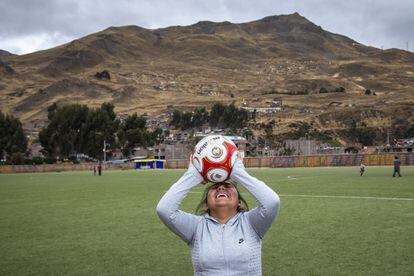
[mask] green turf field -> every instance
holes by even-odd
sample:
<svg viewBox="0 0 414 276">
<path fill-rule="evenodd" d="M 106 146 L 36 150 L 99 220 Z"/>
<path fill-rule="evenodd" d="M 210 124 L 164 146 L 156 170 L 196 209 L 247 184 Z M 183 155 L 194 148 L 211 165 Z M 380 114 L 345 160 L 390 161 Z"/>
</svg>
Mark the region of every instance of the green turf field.
<svg viewBox="0 0 414 276">
<path fill-rule="evenodd" d="M 186 244 L 168 230 L 158 219 L 155 209 L 157 202 L 173 182 L 182 174 L 183 170 L 153 171 L 105 171 L 102 177 L 94 176 L 88 172 L 0 175 L 0 275 L 193 275 L 189 250 Z M 414 168 L 402 167 L 402 178 L 392 178 L 392 168 L 368 168 L 365 176 L 359 177 L 357 168 L 251 169 L 250 173 L 264 181 L 281 196 L 281 213 L 263 240 L 263 275 L 414 275 Z M 197 187 L 188 196 L 181 207 L 186 211 L 193 212 L 201 196 L 202 187 Z M 251 207 L 254 201 L 248 197 Z"/>
</svg>

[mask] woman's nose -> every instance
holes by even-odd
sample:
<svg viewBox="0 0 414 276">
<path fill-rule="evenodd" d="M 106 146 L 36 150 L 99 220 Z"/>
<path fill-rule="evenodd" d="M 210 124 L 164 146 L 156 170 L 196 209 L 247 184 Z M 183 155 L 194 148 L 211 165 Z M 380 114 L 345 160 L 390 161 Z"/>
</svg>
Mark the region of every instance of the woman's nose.
<svg viewBox="0 0 414 276">
<path fill-rule="evenodd" d="M 225 189 L 224 185 L 219 185 L 217 189 L 218 190 L 224 190 Z"/>
</svg>

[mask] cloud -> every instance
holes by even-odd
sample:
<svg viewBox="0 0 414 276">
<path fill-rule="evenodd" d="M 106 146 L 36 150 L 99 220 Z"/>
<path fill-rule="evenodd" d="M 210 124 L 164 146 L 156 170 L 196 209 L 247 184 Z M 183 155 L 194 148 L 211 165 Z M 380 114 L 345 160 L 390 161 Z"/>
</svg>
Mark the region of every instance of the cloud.
<svg viewBox="0 0 414 276">
<path fill-rule="evenodd" d="M 59 33 L 39 33 L 35 34 L 28 34 L 28 35 L 12 37 L 4 40 L 0 37 L 1 42 L 0 45 L 0 49 L 7 49 L 8 52 L 22 54 L 34 52 L 43 49 L 47 49 L 56 45 L 60 45 L 65 43 L 71 41 L 72 39 L 63 35 Z"/>
<path fill-rule="evenodd" d="M 367 0 L 354 1 L 314 0 L 292 1 L 258 0 L 253 1 L 245 0 L 174 0 L 149 0 L 131 1 L 127 0 L 109 1 L 85 0 L 81 1 L 69 0 L 1 0 L 0 5 L 0 48 L 19 54 L 26 53 L 55 46 L 104 29 L 111 26 L 136 25 L 147 28 L 159 28 L 174 25 L 190 25 L 202 20 L 219 21 L 227 21 L 238 23 L 257 20 L 266 16 L 298 12 L 316 24 L 329 31 L 347 36 L 364 44 L 385 48 L 396 47 L 405 49 L 406 41 L 411 41 L 414 47 L 414 40 L 412 28 L 414 24 L 414 1 L 410 0 L 379 1 Z"/>
</svg>

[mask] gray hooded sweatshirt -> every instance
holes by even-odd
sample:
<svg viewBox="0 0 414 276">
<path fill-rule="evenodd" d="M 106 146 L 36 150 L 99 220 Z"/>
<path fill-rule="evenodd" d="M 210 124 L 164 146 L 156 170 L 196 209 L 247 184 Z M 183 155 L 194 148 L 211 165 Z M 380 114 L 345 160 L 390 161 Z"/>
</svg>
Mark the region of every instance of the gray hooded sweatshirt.
<svg viewBox="0 0 414 276">
<path fill-rule="evenodd" d="M 165 225 L 187 243 L 191 249 L 192 261 L 195 275 L 261 275 L 261 242 L 265 234 L 278 214 L 280 201 L 278 195 L 261 181 L 249 175 L 245 170 L 242 162 L 237 160 L 230 176 L 232 180 L 247 189 L 257 202 L 257 207 L 247 212 L 239 212 L 225 224 L 221 224 L 210 215 L 198 216 L 178 210 L 178 206 L 193 187 L 201 183 L 203 179 L 196 169 L 191 165 L 185 174 L 174 184 L 161 199 L 157 207 L 157 213 Z"/>
</svg>

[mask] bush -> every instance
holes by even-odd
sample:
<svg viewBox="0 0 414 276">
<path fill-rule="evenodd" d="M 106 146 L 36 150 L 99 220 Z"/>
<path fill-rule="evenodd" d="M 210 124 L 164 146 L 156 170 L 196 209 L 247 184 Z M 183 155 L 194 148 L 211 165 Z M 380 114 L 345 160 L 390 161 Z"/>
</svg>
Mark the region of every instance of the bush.
<svg viewBox="0 0 414 276">
<path fill-rule="evenodd" d="M 309 92 L 306 88 L 305 90 L 289 91 L 288 90 L 287 94 L 292 95 L 309 95 Z"/>
<path fill-rule="evenodd" d="M 375 128 L 369 127 L 350 127 L 352 128 L 343 131 L 343 136 L 347 137 L 351 142 L 361 143 L 365 146 L 370 146 L 374 145 L 377 138 L 377 132 Z"/>
<path fill-rule="evenodd" d="M 11 164 L 15 165 L 19 165 L 24 164 L 24 155 L 22 153 L 18 152 L 17 153 L 13 153 L 10 160 Z"/>
<path fill-rule="evenodd" d="M 45 158 L 41 157 L 33 157 L 31 161 L 32 161 L 32 164 L 36 165 L 40 165 L 45 163 Z"/>
<path fill-rule="evenodd" d="M 329 140 L 328 143 L 330 146 L 335 147 L 340 147 L 343 145 L 335 138 L 333 138 Z"/>
<path fill-rule="evenodd" d="M 319 93 L 343 93 L 345 92 L 345 88 L 344 87 L 340 87 L 330 88 L 328 89 L 324 87 L 322 87 L 321 89 L 320 87 Z"/>
<path fill-rule="evenodd" d="M 325 87 L 321 87 L 323 88 L 320 88 L 319 93 L 328 93 L 329 92 Z"/>
<path fill-rule="evenodd" d="M 344 93 L 345 92 L 345 88 L 343 87 L 336 87 L 335 92 L 339 92 Z"/>
<path fill-rule="evenodd" d="M 57 159 L 53 157 L 45 157 L 43 162 L 47 164 L 55 164 L 57 161 Z"/>
</svg>

